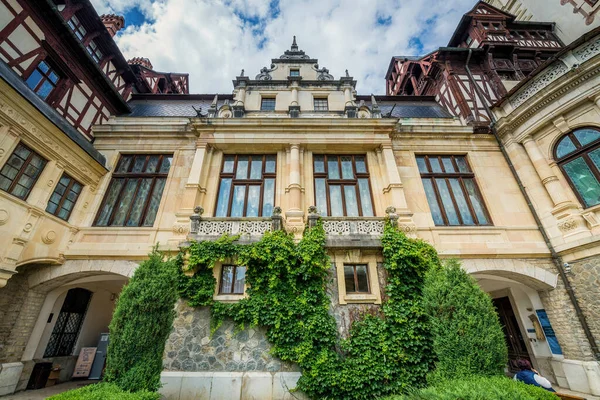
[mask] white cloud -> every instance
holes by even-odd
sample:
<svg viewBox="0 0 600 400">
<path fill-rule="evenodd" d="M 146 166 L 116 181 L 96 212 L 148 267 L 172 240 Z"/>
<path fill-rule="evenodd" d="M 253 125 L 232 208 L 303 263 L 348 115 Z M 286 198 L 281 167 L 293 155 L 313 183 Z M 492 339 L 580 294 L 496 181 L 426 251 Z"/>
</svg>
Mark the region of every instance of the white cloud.
<svg viewBox="0 0 600 400">
<path fill-rule="evenodd" d="M 297 36 L 299 47 L 338 77 L 347 69 L 358 82 L 357 91 L 362 94 L 386 92 L 384 78 L 390 58 L 394 55 L 412 55 L 446 45 L 461 16 L 475 4 L 474 0 L 233 0 L 92 0 L 99 13 L 112 12 L 123 14 L 137 6 L 148 19 L 142 26 L 130 26 L 115 38 L 126 58 L 137 56 L 148 57 L 156 70 L 171 72 L 188 72 L 190 76 L 190 93 L 229 93 L 232 89 L 231 81 L 243 69 L 252 77 L 290 46 L 293 34 Z M 411 38 L 418 38 L 425 48 L 410 47 Z M 378 21 L 385 21 L 391 19 L 390 23 L 378 25 Z M 279 12 L 273 12 L 272 4 Z"/>
</svg>

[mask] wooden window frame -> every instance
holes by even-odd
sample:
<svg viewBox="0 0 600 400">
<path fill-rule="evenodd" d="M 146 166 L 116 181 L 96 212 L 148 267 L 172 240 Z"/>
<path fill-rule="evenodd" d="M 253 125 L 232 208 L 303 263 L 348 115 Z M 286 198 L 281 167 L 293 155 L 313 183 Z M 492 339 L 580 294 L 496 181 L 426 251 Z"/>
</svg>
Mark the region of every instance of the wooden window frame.
<svg viewBox="0 0 600 400">
<path fill-rule="evenodd" d="M 464 226 L 468 227 L 489 226 L 494 226 L 483 197 L 476 180 L 475 175 L 470 165 L 468 158 L 464 155 L 436 154 L 419 154 L 415 157 L 424 159 L 429 172 L 425 173 L 420 171 L 421 180 L 430 179 L 435 194 L 444 224 L 435 226 L 447 226 L 451 227 Z M 459 225 L 451 225 L 447 216 L 445 208 L 437 184 L 436 179 L 444 179 L 448 188 L 451 199 L 459 221 Z M 464 223 L 454 192 L 450 184 L 449 178 L 458 180 L 470 213 L 475 224 L 469 225 Z M 488 222 L 484 224 L 480 223 L 470 199 L 463 180 L 472 179 L 476 193 L 481 201 L 482 209 Z M 455 171 L 460 171 L 456 159 L 457 157 L 463 158 L 467 167 L 470 172 L 446 172 L 445 167 L 442 161 L 443 156 L 445 158 L 450 157 Z M 437 158 L 443 171 L 434 173 L 430 163 L 430 158 Z"/>
<path fill-rule="evenodd" d="M 345 293 L 348 295 L 358 295 L 356 294 L 364 295 L 372 293 L 371 287 L 371 283 L 369 275 L 369 263 L 349 264 L 343 264 L 344 272 L 344 278 L 345 276 L 345 267 L 353 267 L 354 275 L 354 285 L 355 291 L 348 291 L 345 280 L 344 281 Z M 366 270 L 366 275 L 368 291 L 364 292 L 358 291 L 358 284 L 357 267 L 360 266 L 364 266 Z"/>
<path fill-rule="evenodd" d="M 218 295 L 245 295 L 245 275 L 244 278 L 244 288 L 242 292 L 236 292 L 234 291 L 237 273 L 239 267 L 244 267 L 247 273 L 247 267 L 233 264 L 222 264 L 221 267 L 219 279 L 219 286 Z M 223 292 L 223 282 L 224 281 L 223 276 L 226 267 L 233 267 L 233 275 L 232 279 L 231 292 Z"/>
<path fill-rule="evenodd" d="M 59 84 L 64 77 L 58 72 L 59 70 L 55 67 L 50 59 L 47 56 L 46 58 L 39 60 L 35 66 L 31 70 L 26 79 L 24 79 L 25 83 L 32 91 L 46 102 L 52 105 L 53 96 L 57 91 Z M 37 93 L 43 86 L 46 81 L 52 86 L 52 90 L 44 97 L 43 97 Z M 29 86 L 28 81 L 35 72 L 36 70 L 41 76 L 41 78 L 33 88 Z M 45 63 L 48 67 L 48 71 L 44 72 L 40 67 L 41 63 Z M 53 82 L 49 76 L 52 71 L 57 77 L 56 82 Z"/>
<path fill-rule="evenodd" d="M 313 107 L 314 111 L 319 111 L 324 112 L 329 111 L 328 101 L 328 97 L 314 97 L 313 100 Z M 318 105 L 318 102 L 324 102 L 325 106 L 324 108 L 322 105 Z"/>
<path fill-rule="evenodd" d="M 73 210 L 84 186 L 84 185 L 79 182 L 66 173 L 63 173 L 57 184 L 54 189 L 47 203 L 50 204 L 50 200 L 56 191 L 60 182 L 64 176 L 69 179 L 69 184 L 67 185 L 64 193 L 61 197 L 54 212 L 49 212 L 47 206 L 45 211 L 59 218 L 68 221 Z M 72 188 L 76 183 L 80 185 L 81 188 L 77 195 L 73 201 L 73 207 L 64 218 L 59 217 L 60 212 L 68 195 Z"/>
<path fill-rule="evenodd" d="M 86 46 L 86 49 L 89 54 L 92 58 L 97 64 L 101 64 L 101 62 L 104 56 L 101 50 L 100 51 L 100 47 L 93 39 L 91 40 L 90 40 Z M 96 47 L 94 49 L 92 45 Z"/>
<path fill-rule="evenodd" d="M 600 147 L 600 139 L 582 146 L 573 133 L 578 130 L 588 129 L 596 131 L 600 134 L 600 129 L 595 127 L 585 126 L 576 129 L 566 134 L 561 136 L 554 146 L 553 156 L 563 175 L 582 206 L 586 209 L 597 206 L 598 204 L 587 206 L 583 198 L 575 186 L 564 168 L 564 165 L 580 157 L 582 158 L 594 176 L 600 184 L 600 171 L 589 157 L 589 154 Z M 567 136 L 576 147 L 575 151 L 560 158 L 557 155 L 558 146 Z"/>
<path fill-rule="evenodd" d="M 131 213 L 133 204 L 140 187 L 140 179 L 153 179 L 148 191 L 148 195 L 145 201 L 144 208 L 141 214 L 137 227 L 144 227 L 143 223 L 146 217 L 151 200 L 154 188 L 158 179 L 163 179 L 167 180 L 173 164 L 169 165 L 169 170 L 165 173 L 161 173 L 160 169 L 165 158 L 172 158 L 173 154 L 122 154 L 117 163 L 109 184 L 106 191 L 93 223 L 93 227 L 126 227 L 133 228 L 137 226 L 126 226 Z M 126 215 L 123 221 L 123 225 L 113 225 L 115 214 L 119 207 L 117 206 L 122 197 L 130 179 L 136 179 L 138 182 Z M 117 196 L 106 225 L 98 225 L 98 221 L 108 198 L 111 188 L 118 179 L 125 179 L 125 180 Z M 143 172 L 135 173 L 130 172 L 135 163 L 135 157 L 147 157 L 141 171 L 145 170 L 151 156 L 159 156 L 159 160 L 156 168 L 156 172 L 152 173 Z M 123 159 L 124 156 L 131 156 L 134 158 L 131 162 L 126 172 L 116 172 Z M 161 196 L 159 203 L 159 209 L 166 186 L 166 181 Z M 156 218 L 152 225 L 156 222 Z"/>
<path fill-rule="evenodd" d="M 358 209 L 359 211 L 359 217 L 363 217 L 362 201 L 360 197 L 360 192 L 358 186 L 358 179 L 367 179 L 369 183 L 369 189 L 371 201 L 371 205 L 373 210 L 373 216 L 376 216 L 375 205 L 371 183 L 368 163 L 366 154 L 344 154 L 340 155 L 332 154 L 313 154 L 313 177 L 315 204 L 317 204 L 316 179 L 325 179 L 325 187 L 327 207 L 327 217 L 331 216 L 331 204 L 329 188 L 330 184 L 338 185 L 342 187 L 342 203 L 343 217 L 347 217 L 346 201 L 345 194 L 343 190 L 344 186 L 354 186 L 356 191 Z M 352 157 L 352 164 L 354 179 L 342 179 L 341 157 Z M 337 158 L 338 164 L 339 179 L 330 179 L 328 174 L 329 170 L 328 161 L 329 156 Z M 314 162 L 315 156 L 323 156 L 324 164 L 324 172 L 316 172 L 314 169 Z M 355 157 L 363 157 L 364 159 L 366 173 L 357 173 L 356 166 Z"/>
<path fill-rule="evenodd" d="M 274 97 L 261 97 L 261 101 L 260 110 L 263 111 L 275 111 L 276 109 L 276 98 Z M 269 102 L 270 104 L 271 100 L 273 104 L 273 108 L 265 108 L 264 106 L 265 102 Z"/>
<path fill-rule="evenodd" d="M 262 215 L 264 202 L 264 183 L 266 179 L 274 179 L 274 189 L 273 208 L 275 205 L 277 176 L 277 154 L 224 154 L 222 159 L 217 192 L 217 196 L 215 206 L 215 215 L 216 215 L 220 192 L 223 179 L 231 179 L 231 185 L 229 195 L 229 201 L 227 207 L 227 216 L 222 218 L 237 218 L 239 217 L 231 217 L 232 208 L 234 197 L 234 190 L 235 186 L 246 186 L 242 215 L 240 218 L 245 218 L 247 209 L 249 188 L 251 186 L 260 186 L 260 195 L 258 209 L 258 217 L 270 217 L 271 215 L 266 216 Z M 251 172 L 252 157 L 262 157 L 262 162 L 261 179 L 249 179 Z M 248 169 L 247 173 L 248 179 L 242 179 L 236 178 L 239 157 L 249 157 Z M 267 156 L 273 156 L 275 159 L 275 168 L 274 172 L 266 173 L 266 160 Z M 225 163 L 227 157 L 234 157 L 234 163 L 233 172 L 229 173 L 223 172 Z"/>
<path fill-rule="evenodd" d="M 87 34 L 88 34 L 87 30 L 76 15 L 77 14 L 73 14 L 71 17 L 67 22 L 67 24 L 72 31 L 73 33 L 79 41 L 84 42 L 84 40 Z M 82 37 L 81 38 L 78 36 L 78 32 Z M 82 28 L 83 32 L 81 30 Z"/>
<path fill-rule="evenodd" d="M 42 156 L 26 145 L 22 142 L 19 142 L 10 155 L 7 159 L 4 165 L 0 169 L 0 173 L 4 168 L 4 166 L 8 163 L 10 159 L 15 153 L 19 146 L 23 147 L 30 151 L 29 156 L 24 160 L 23 164 L 12 181 L 9 187 L 4 191 L 9 194 L 24 201 L 26 201 L 32 190 L 35 185 L 39 179 L 47 163 L 47 159 Z M 21 177 L 31 162 L 34 156 L 38 157 L 42 160 L 42 164 L 38 171 L 37 175 L 34 177 L 32 177 L 33 182 L 32 183 L 24 197 L 22 198 L 12 193 L 12 192 L 17 185 Z"/>
</svg>

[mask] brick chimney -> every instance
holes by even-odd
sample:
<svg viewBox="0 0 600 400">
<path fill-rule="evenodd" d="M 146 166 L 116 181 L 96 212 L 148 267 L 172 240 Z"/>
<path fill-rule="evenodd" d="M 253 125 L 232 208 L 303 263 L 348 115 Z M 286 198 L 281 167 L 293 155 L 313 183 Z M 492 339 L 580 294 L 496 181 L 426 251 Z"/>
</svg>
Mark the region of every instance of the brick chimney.
<svg viewBox="0 0 600 400">
<path fill-rule="evenodd" d="M 148 58 L 140 57 L 135 57 L 131 59 L 126 62 L 130 65 L 140 65 L 149 69 L 153 69 L 153 67 L 149 59 Z"/>
<path fill-rule="evenodd" d="M 125 21 L 123 16 L 119 16 L 114 14 L 104 14 L 100 16 L 100 17 L 107 30 L 112 37 L 121 29 L 124 27 L 124 23 Z"/>
</svg>

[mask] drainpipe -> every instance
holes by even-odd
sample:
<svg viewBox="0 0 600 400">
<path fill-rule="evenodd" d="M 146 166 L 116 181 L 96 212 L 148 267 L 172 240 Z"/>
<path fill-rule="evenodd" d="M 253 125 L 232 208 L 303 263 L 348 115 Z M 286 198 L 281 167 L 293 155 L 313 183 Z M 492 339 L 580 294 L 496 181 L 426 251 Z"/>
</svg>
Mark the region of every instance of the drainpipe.
<svg viewBox="0 0 600 400">
<path fill-rule="evenodd" d="M 497 122 L 496 118 L 487 104 L 481 89 L 476 82 L 469 67 L 469 63 L 472 55 L 472 49 L 469 48 L 465 67 L 468 77 L 481 99 L 485 109 L 491 121 L 490 128 L 508 165 L 513 176 L 516 180 L 519 188 L 534 218 L 536 224 L 551 255 L 552 260 L 558 271 L 580 323 L 583 329 L 596 361 L 600 361 L 600 351 L 587 322 L 564 268 L 562 259 L 555 250 L 542 224 L 538 214 L 508 154 L 501 140 L 495 127 Z"/>
</svg>

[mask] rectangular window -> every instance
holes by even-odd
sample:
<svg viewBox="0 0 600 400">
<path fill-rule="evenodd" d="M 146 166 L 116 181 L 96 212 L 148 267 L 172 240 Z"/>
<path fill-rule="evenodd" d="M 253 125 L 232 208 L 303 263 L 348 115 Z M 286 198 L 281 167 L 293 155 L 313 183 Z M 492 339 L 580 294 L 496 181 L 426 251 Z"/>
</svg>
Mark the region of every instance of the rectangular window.
<svg viewBox="0 0 600 400">
<path fill-rule="evenodd" d="M 68 25 L 74 33 L 77 38 L 82 42 L 84 38 L 87 33 L 86 29 L 84 28 L 78 18 L 74 15 L 68 21 L 67 23 Z"/>
<path fill-rule="evenodd" d="M 154 223 L 172 160 L 172 156 L 155 154 L 141 155 L 122 155 L 113 174 L 111 181 L 95 221 L 95 226 L 138 226 L 151 227 Z"/>
<path fill-rule="evenodd" d="M 0 189 L 13 195 L 25 201 L 33 186 L 39 177 L 47 161 L 39 155 L 23 144 L 19 143 L 5 164 L 0 171 Z"/>
<path fill-rule="evenodd" d="M 221 276 L 219 290 L 219 294 L 244 294 L 245 286 L 245 280 L 246 268 L 245 266 L 229 265 L 222 265 Z"/>
<path fill-rule="evenodd" d="M 274 205 L 275 193 L 276 163 L 276 155 L 225 155 L 223 159 L 215 217 L 266 217 L 271 216 Z"/>
<path fill-rule="evenodd" d="M 314 110 L 317 111 L 328 111 L 328 99 L 326 98 L 314 98 Z"/>
<path fill-rule="evenodd" d="M 300 70 L 298 69 L 291 69 L 290 71 L 290 75 L 288 76 L 293 77 L 299 77 L 300 75 Z"/>
<path fill-rule="evenodd" d="M 261 111 L 273 111 L 275 110 L 276 100 L 275 98 L 262 98 L 261 101 Z"/>
<path fill-rule="evenodd" d="M 439 226 L 478 225 L 491 225 L 490 219 L 479 190 L 475 181 L 475 177 L 468 164 L 465 156 L 417 156 L 417 162 L 430 208 L 435 224 Z"/>
<path fill-rule="evenodd" d="M 102 58 L 102 53 L 97 45 L 94 41 L 95 40 L 91 40 L 87 46 L 86 48 L 88 52 L 94 60 L 96 63 L 100 63 L 100 61 Z"/>
<path fill-rule="evenodd" d="M 373 206 L 366 160 L 365 155 L 349 155 L 345 156 L 333 155 L 314 155 L 315 203 L 321 216 L 332 216 L 337 217 L 346 216 L 355 217 L 362 216 L 369 217 L 374 215 Z"/>
<path fill-rule="evenodd" d="M 344 266 L 344 276 L 346 292 L 347 294 L 356 293 L 370 293 L 370 290 L 368 276 L 368 266 L 365 264 L 352 265 L 346 264 Z"/>
<path fill-rule="evenodd" d="M 41 60 L 26 80 L 26 85 L 43 99 L 46 100 L 56 87 L 60 76 L 54 71 L 47 61 Z"/>
<path fill-rule="evenodd" d="M 63 174 L 54 190 L 53 194 L 51 196 L 47 205 L 46 211 L 66 221 L 67 221 L 77 200 L 77 199 L 81 192 L 82 185 L 67 174 Z"/>
</svg>

